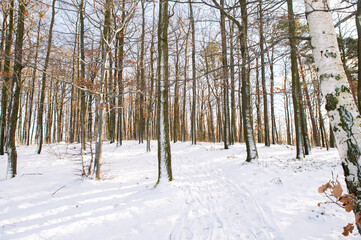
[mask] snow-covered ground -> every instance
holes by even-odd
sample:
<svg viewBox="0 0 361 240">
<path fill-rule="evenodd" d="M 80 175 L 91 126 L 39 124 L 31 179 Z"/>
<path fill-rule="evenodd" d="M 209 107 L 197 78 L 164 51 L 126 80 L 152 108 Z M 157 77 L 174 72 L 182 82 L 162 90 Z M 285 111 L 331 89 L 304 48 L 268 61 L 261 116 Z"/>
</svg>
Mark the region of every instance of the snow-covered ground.
<svg viewBox="0 0 361 240">
<path fill-rule="evenodd" d="M 281 240 L 310 239 L 346 239 L 342 236 L 343 226 L 354 221 L 353 215 L 334 205 L 317 206 L 318 202 L 326 201 L 325 197 L 317 192 L 318 187 L 327 182 L 331 177 L 331 171 L 344 184 L 337 150 L 313 149 L 312 155 L 301 161 L 294 160 L 295 151 L 293 147 L 281 145 L 266 147 L 259 145 L 258 149 L 260 158 L 258 163 L 244 163 L 246 152 L 244 144 L 236 144 L 228 150 L 222 149 L 223 144 L 200 143 L 193 147 L 190 143 L 177 143 L 171 145 L 174 182 L 164 182 L 154 188 L 157 177 L 157 165 L 156 142 L 152 142 L 152 153 L 145 153 L 145 145 L 140 145 L 135 142 L 125 142 L 123 146 L 118 148 L 114 145 L 104 143 L 102 172 L 104 180 L 98 181 L 81 177 L 81 162 L 79 156 L 79 145 L 47 145 L 40 156 L 35 153 L 36 146 L 19 147 L 18 176 L 10 180 L 4 180 L 6 169 L 6 156 L 0 156 L 0 239 L 86 239 L 163 240 L 176 239 L 213 240 L 252 239 L 262 240 L 273 239 Z M 359 234 L 355 231 L 347 239 L 360 239 Z"/>
</svg>

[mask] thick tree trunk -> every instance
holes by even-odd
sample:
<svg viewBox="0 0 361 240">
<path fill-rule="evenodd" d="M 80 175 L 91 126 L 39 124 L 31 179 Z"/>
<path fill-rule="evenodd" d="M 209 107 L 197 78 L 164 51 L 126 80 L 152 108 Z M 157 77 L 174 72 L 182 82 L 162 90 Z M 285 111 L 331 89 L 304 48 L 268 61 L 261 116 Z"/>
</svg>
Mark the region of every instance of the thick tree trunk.
<svg viewBox="0 0 361 240">
<path fill-rule="evenodd" d="M 302 136 L 302 117 L 300 107 L 300 91 L 298 82 L 299 82 L 298 70 L 297 61 L 297 54 L 296 39 L 290 36 L 295 36 L 295 23 L 293 9 L 293 0 L 287 0 L 288 9 L 289 35 L 289 40 L 291 51 L 291 61 L 292 83 L 292 95 L 294 111 L 295 130 L 296 136 L 296 158 L 299 159 L 304 157 L 303 141 Z"/>
<path fill-rule="evenodd" d="M 22 81 L 21 76 L 22 68 L 23 48 L 24 28 L 26 12 L 27 0 L 19 0 L 18 12 L 17 29 L 15 47 L 15 56 L 14 71 L 12 77 L 12 97 L 13 95 L 12 104 L 10 110 L 9 132 L 7 142 L 8 166 L 8 177 L 15 177 L 17 173 L 17 162 L 16 139 L 16 130 L 18 118 L 20 99 L 21 83 Z"/>
<path fill-rule="evenodd" d="M 171 162 L 171 155 L 169 135 L 168 102 L 169 77 L 168 62 L 168 26 L 169 22 L 168 7 L 168 0 L 162 0 L 159 2 L 158 37 L 158 92 L 158 160 L 158 179 L 157 184 L 166 179 L 169 181 L 173 181 Z"/>
<path fill-rule="evenodd" d="M 8 30 L 5 42 L 5 52 L 4 73 L 4 77 L 5 75 L 4 82 L 4 86 L 1 91 L 1 108 L 0 131 L 0 155 L 4 155 L 5 141 L 5 135 L 7 115 L 6 116 L 7 111 L 8 97 L 8 88 L 10 88 L 10 83 L 9 85 L 10 77 L 10 70 L 11 48 L 13 40 L 13 31 L 14 27 L 13 24 L 14 0 L 11 0 L 9 6 L 9 17 Z"/>
<path fill-rule="evenodd" d="M 313 0 L 305 0 L 306 13 L 316 67 L 321 84 L 321 90 L 332 127 L 344 171 L 347 187 L 350 193 L 354 193 L 359 200 L 361 200 L 361 116 L 353 99 L 342 64 L 335 31 L 329 5 L 329 1 Z"/>
<path fill-rule="evenodd" d="M 96 116 L 97 120 L 96 141 L 95 146 L 94 169 L 97 181 L 101 179 L 101 167 L 102 145 L 102 136 L 103 118 L 104 118 L 103 114 L 103 110 L 106 106 L 104 93 L 103 92 L 103 88 L 106 81 L 109 55 L 110 50 L 109 45 L 110 21 L 112 4 L 112 0 L 106 0 L 104 8 L 105 12 L 104 21 L 104 27 L 102 37 L 102 61 L 100 81 L 98 90 L 99 92 L 96 98 L 96 102 L 97 114 Z"/>
</svg>

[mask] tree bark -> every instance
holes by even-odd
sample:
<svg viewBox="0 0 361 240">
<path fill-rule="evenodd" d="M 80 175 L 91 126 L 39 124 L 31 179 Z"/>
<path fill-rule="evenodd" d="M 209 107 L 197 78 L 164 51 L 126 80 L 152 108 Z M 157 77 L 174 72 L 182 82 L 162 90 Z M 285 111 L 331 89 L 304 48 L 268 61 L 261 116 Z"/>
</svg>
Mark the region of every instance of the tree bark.
<svg viewBox="0 0 361 240">
<path fill-rule="evenodd" d="M 5 141 L 5 135 L 7 115 L 6 116 L 7 111 L 8 97 L 8 88 L 10 88 L 10 83 L 9 85 L 10 77 L 10 71 L 11 65 L 10 61 L 11 57 L 11 49 L 13 38 L 13 31 L 14 27 L 13 24 L 14 0 L 11 0 L 9 6 L 9 16 L 8 31 L 5 42 L 5 50 L 4 73 L 4 86 L 1 91 L 1 108 L 0 131 L 0 155 L 4 155 Z"/>
<path fill-rule="evenodd" d="M 259 3 L 259 18 L 260 16 L 259 23 L 260 44 L 261 69 L 262 89 L 263 93 L 263 97 L 264 115 L 264 135 L 265 146 L 270 146 L 270 138 L 268 108 L 268 98 L 265 73 L 265 62 L 264 57 L 265 53 L 264 51 L 264 47 L 263 18 L 262 0 L 260 0 Z"/>
<path fill-rule="evenodd" d="M 357 48 L 359 62 L 358 60 L 358 74 L 357 95 L 358 109 L 361 114 L 361 59 L 360 61 L 361 57 L 361 1 L 358 1 L 357 4 L 357 13 L 355 18 L 356 22 L 357 31 L 358 37 L 358 42 Z"/>
<path fill-rule="evenodd" d="M 46 85 L 47 71 L 49 63 L 51 50 L 53 29 L 55 16 L 55 6 L 56 0 L 53 0 L 52 5 L 52 13 L 49 31 L 47 50 L 44 66 L 42 76 L 42 82 L 40 94 L 40 103 L 38 111 L 38 144 L 37 153 L 40 154 L 42 149 L 43 140 L 44 136 L 43 131 L 44 133 L 43 126 L 43 116 L 45 100 L 45 91 Z"/>
<path fill-rule="evenodd" d="M 289 42 L 291 50 L 291 62 L 292 84 L 292 95 L 294 111 L 295 130 L 296 136 L 296 159 L 300 159 L 304 157 L 303 141 L 302 136 L 302 117 L 300 107 L 300 91 L 298 82 L 299 82 L 298 70 L 297 61 L 297 54 L 296 39 L 290 36 L 295 36 L 295 23 L 293 9 L 293 4 L 292 0 L 287 0 L 288 9 L 289 37 Z"/>
<path fill-rule="evenodd" d="M 196 89 L 197 85 L 196 72 L 196 66 L 195 57 L 196 53 L 195 46 L 195 26 L 193 12 L 192 4 L 192 0 L 189 0 L 190 21 L 191 28 L 192 32 L 191 38 L 192 52 L 192 80 L 193 84 L 192 89 L 192 104 L 191 125 L 191 133 L 192 145 L 196 145 L 197 140 L 197 136 L 196 132 L 197 128 L 196 123 Z"/>
<path fill-rule="evenodd" d="M 166 179 L 169 181 L 173 181 L 171 162 L 171 154 L 169 137 L 168 100 L 169 79 L 168 58 L 168 26 L 169 22 L 168 7 L 168 0 L 160 0 L 159 5 L 158 34 L 158 95 L 158 179 L 157 184 Z"/>
<path fill-rule="evenodd" d="M 353 99 L 342 64 L 335 31 L 329 5 L 329 1 L 313 0 L 305 0 L 306 13 L 316 67 L 321 84 L 321 90 L 332 127 L 343 168 L 347 187 L 350 193 L 354 193 L 359 200 L 361 200 L 361 132 L 361 116 Z M 359 211 L 359 209 L 354 210 Z"/>
<path fill-rule="evenodd" d="M 16 130 L 18 118 L 20 100 L 21 82 L 22 84 L 21 73 L 23 68 L 22 64 L 23 52 L 23 47 L 24 27 L 26 12 L 27 0 L 19 0 L 18 12 L 17 29 L 15 47 L 15 56 L 14 71 L 12 77 L 12 97 L 13 95 L 12 104 L 10 110 L 9 132 L 7 142 L 8 166 L 8 176 L 12 178 L 16 176 L 17 172 L 17 162 L 16 139 Z"/>
</svg>

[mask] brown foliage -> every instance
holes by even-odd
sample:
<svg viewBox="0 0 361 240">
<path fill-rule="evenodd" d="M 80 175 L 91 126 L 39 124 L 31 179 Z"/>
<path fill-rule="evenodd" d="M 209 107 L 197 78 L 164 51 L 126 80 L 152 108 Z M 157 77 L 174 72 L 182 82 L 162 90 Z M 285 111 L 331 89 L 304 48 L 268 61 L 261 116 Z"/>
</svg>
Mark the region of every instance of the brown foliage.
<svg viewBox="0 0 361 240">
<path fill-rule="evenodd" d="M 344 208 L 346 212 L 350 212 L 355 209 L 356 205 L 359 204 L 359 201 L 354 194 L 344 194 L 342 195 L 343 190 L 339 181 L 336 179 L 337 180 L 332 180 L 325 184 L 319 187 L 318 190 L 319 193 L 323 193 L 332 201 L 330 202 L 323 202 L 326 203 L 333 203 L 338 205 L 339 206 Z M 353 223 L 349 223 L 348 225 L 344 227 L 343 235 L 348 236 L 354 229 L 354 225 Z M 361 228 L 361 212 L 356 210 L 355 217 L 355 221 L 357 225 Z M 317 205 L 319 206 L 323 203 L 319 203 Z"/>
<path fill-rule="evenodd" d="M 353 224 L 351 223 L 350 223 L 342 229 L 344 229 L 344 232 L 342 233 L 344 236 L 348 236 L 350 232 L 351 234 L 354 228 Z"/>
<path fill-rule="evenodd" d="M 339 198 L 338 201 L 340 201 L 342 203 L 345 208 L 346 212 L 349 212 L 353 210 L 354 208 L 354 201 L 356 201 L 357 200 L 354 194 L 345 194 Z"/>
</svg>

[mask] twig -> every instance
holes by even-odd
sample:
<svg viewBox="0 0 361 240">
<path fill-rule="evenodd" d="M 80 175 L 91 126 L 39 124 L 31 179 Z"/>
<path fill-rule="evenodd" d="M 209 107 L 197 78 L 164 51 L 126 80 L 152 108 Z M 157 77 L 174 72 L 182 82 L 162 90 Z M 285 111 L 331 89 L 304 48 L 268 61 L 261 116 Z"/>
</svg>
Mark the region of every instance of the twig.
<svg viewBox="0 0 361 240">
<path fill-rule="evenodd" d="M 53 198 L 55 194 L 60 190 L 65 187 L 65 185 L 59 188 L 54 192 L 53 191 L 52 196 Z"/>
</svg>

